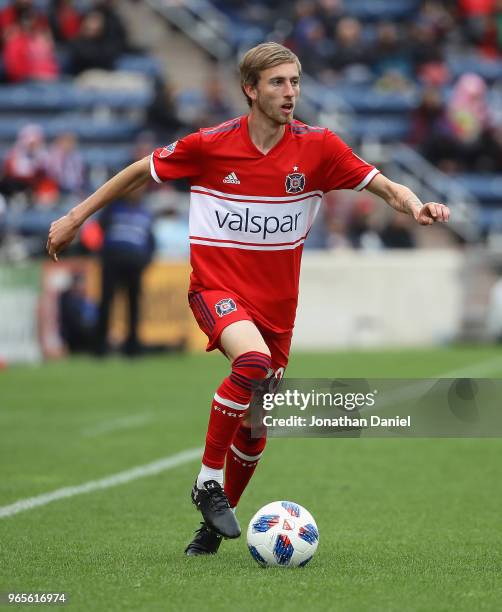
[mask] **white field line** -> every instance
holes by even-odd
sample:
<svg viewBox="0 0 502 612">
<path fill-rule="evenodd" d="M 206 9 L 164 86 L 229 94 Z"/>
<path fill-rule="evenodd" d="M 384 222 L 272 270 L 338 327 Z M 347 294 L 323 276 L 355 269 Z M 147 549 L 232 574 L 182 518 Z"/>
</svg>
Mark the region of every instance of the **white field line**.
<svg viewBox="0 0 502 612">
<path fill-rule="evenodd" d="M 142 414 L 132 415 L 104 421 L 93 426 L 85 428 L 81 432 L 82 436 L 87 437 L 94 437 L 116 431 L 126 429 L 135 428 L 150 422 L 153 420 L 153 414 L 144 413 Z"/>
<path fill-rule="evenodd" d="M 0 518 L 5 518 L 27 510 L 48 504 L 54 501 L 82 494 L 105 489 L 130 482 L 137 479 L 158 474 L 201 458 L 203 450 L 202 448 L 192 448 L 144 465 L 135 467 L 98 480 L 89 481 L 80 485 L 66 487 L 32 497 L 19 500 L 9 505 L 0 507 Z"/>
</svg>

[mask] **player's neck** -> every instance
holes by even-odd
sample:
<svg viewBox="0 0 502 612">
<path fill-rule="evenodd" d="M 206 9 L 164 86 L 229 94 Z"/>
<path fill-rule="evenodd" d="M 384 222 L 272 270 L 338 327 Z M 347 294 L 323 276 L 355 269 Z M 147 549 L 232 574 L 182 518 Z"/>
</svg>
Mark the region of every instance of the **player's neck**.
<svg viewBox="0 0 502 612">
<path fill-rule="evenodd" d="M 248 116 L 248 125 L 249 137 L 257 149 L 265 155 L 281 140 L 284 135 L 286 125 L 281 125 L 271 120 L 262 113 L 253 108 Z"/>
</svg>

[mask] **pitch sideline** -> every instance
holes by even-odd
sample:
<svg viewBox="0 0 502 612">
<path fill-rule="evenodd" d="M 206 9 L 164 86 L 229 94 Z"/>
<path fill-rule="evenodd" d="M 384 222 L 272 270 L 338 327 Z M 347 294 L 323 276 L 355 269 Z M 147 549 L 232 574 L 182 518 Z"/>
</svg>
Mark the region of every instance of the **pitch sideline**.
<svg viewBox="0 0 502 612">
<path fill-rule="evenodd" d="M 202 448 L 192 448 L 150 463 L 123 471 L 101 479 L 89 481 L 80 485 L 66 487 L 32 497 L 19 500 L 9 505 L 0 507 L 0 518 L 5 518 L 33 508 L 45 505 L 57 500 L 73 497 L 78 495 L 108 488 L 133 481 L 143 477 L 155 475 L 201 458 L 203 450 Z"/>
</svg>

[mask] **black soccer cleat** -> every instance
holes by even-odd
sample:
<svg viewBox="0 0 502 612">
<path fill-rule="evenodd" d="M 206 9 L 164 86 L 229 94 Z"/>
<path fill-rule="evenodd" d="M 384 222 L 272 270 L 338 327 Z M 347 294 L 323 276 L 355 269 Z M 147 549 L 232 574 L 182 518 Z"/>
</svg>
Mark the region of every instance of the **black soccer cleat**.
<svg viewBox="0 0 502 612">
<path fill-rule="evenodd" d="M 223 539 L 220 535 L 208 529 L 205 523 L 201 521 L 201 527 L 194 532 L 196 534 L 192 541 L 185 550 L 185 554 L 188 556 L 211 555 L 216 554 Z"/>
<path fill-rule="evenodd" d="M 241 533 L 240 526 L 230 506 L 224 490 L 218 482 L 214 480 L 205 481 L 202 489 L 197 488 L 197 480 L 194 484 L 191 495 L 192 501 L 201 513 L 207 527 L 222 537 L 231 539 L 239 537 Z"/>
</svg>

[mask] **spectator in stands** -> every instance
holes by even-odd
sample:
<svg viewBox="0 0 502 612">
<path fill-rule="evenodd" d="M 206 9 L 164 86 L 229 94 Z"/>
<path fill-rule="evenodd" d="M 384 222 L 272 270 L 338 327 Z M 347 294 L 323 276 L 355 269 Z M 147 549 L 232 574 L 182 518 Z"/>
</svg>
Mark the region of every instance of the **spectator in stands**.
<svg viewBox="0 0 502 612">
<path fill-rule="evenodd" d="M 399 73 L 407 79 L 412 77 L 412 67 L 409 55 L 399 36 L 396 24 L 386 21 L 378 24 L 375 44 L 371 50 L 371 59 L 372 69 L 376 77 L 381 77 L 390 71 Z"/>
<path fill-rule="evenodd" d="M 296 0 L 294 7 L 293 18 L 292 44 L 296 49 L 301 50 L 307 41 L 306 32 L 310 29 L 313 22 L 319 23 L 320 19 L 316 15 L 316 2 L 313 0 Z"/>
<path fill-rule="evenodd" d="M 66 132 L 57 137 L 49 150 L 47 168 L 49 176 L 57 183 L 61 195 L 77 195 L 81 193 L 84 187 L 84 166 L 82 158 L 78 150 L 78 143 L 76 135 L 70 132 Z"/>
<path fill-rule="evenodd" d="M 69 47 L 72 71 L 76 75 L 86 70 L 96 68 L 106 70 L 112 70 L 115 62 L 122 52 L 122 42 L 116 39 L 107 37 L 104 18 L 102 12 L 93 10 L 84 17 L 81 27 L 79 35 L 70 42 Z"/>
<path fill-rule="evenodd" d="M 298 46 L 298 51 L 302 57 L 302 68 L 308 73 L 321 75 L 325 74 L 322 80 L 328 80 L 331 76 L 330 71 L 333 61 L 335 50 L 335 46 L 333 40 L 327 36 L 325 25 L 317 18 L 313 18 L 304 24 L 302 39 L 302 44 Z"/>
<path fill-rule="evenodd" d="M 143 203 L 143 190 L 139 190 L 129 196 L 127 200 L 114 202 L 105 210 L 99 220 L 104 232 L 104 244 L 102 252 L 102 290 L 98 321 L 96 353 L 101 357 L 108 352 L 107 338 L 110 308 L 116 290 L 121 286 L 127 290 L 129 318 L 129 332 L 122 350 L 129 356 L 136 356 L 141 349 L 138 337 L 139 309 L 141 293 L 141 283 L 144 270 L 151 260 L 154 250 L 154 240 L 152 230 L 153 216 Z"/>
<path fill-rule="evenodd" d="M 75 38 L 79 33 L 82 20 L 82 16 L 74 6 L 73 0 L 51 0 L 48 12 L 49 22 L 53 36 L 56 42 L 61 43 L 65 43 Z"/>
<path fill-rule="evenodd" d="M 322 213 L 324 218 L 323 220 L 328 230 L 327 243 L 327 248 L 336 249 L 342 248 L 346 249 L 352 246 L 348 237 L 348 228 L 353 212 L 354 207 L 353 205 L 354 195 L 348 191 L 331 191 L 326 194 L 323 202 Z"/>
<path fill-rule="evenodd" d="M 392 248 L 407 249 L 415 247 L 415 240 L 409 223 L 407 223 L 407 219 L 401 219 L 404 215 L 393 214 L 393 215 L 390 221 L 379 233 L 382 243 L 385 248 Z"/>
<path fill-rule="evenodd" d="M 440 41 L 444 42 L 448 40 L 453 33 L 453 31 L 456 26 L 453 13 L 457 0 L 425 0 L 420 8 L 418 19 L 432 28 Z"/>
<path fill-rule="evenodd" d="M 59 67 L 57 63 L 52 37 L 47 26 L 41 24 L 33 12 L 26 12 L 15 25 L 11 26 L 7 31 L 4 42 L 3 55 L 3 61 L 7 79 L 12 82 L 20 82 L 30 80 L 53 80 L 59 77 Z"/>
<path fill-rule="evenodd" d="M 480 18 L 479 29 L 479 39 L 477 42 L 477 47 L 483 55 L 489 58 L 495 59 L 501 56 L 502 52 L 502 0 L 495 0 L 493 11 L 489 14 L 485 15 Z"/>
<path fill-rule="evenodd" d="M 448 107 L 448 114 L 456 135 L 461 142 L 472 142 L 477 140 L 480 136 L 489 126 L 489 110 L 486 97 L 487 91 L 487 87 L 485 82 L 479 75 L 472 73 L 466 73 L 459 78 L 454 88 Z"/>
<path fill-rule="evenodd" d="M 311 0 L 298 0 L 295 5 L 294 24 L 289 44 L 302 58 L 302 68 L 307 73 L 320 75 L 329 68 L 334 50 L 334 43 L 331 36 L 332 31 L 328 31 L 329 24 L 323 22 L 320 12 L 321 8 Z M 330 76 L 329 74 L 323 79 L 328 80 Z"/>
<path fill-rule="evenodd" d="M 421 102 L 413 114 L 410 138 L 410 143 L 419 149 L 422 154 L 432 163 L 438 165 L 444 164 L 445 160 L 450 160 L 447 164 L 451 166 L 451 160 L 456 156 L 456 143 L 453 129 L 448 117 L 445 104 L 440 90 L 433 87 L 428 87 L 423 91 Z M 449 170 L 445 166 L 443 170 Z"/>
<path fill-rule="evenodd" d="M 373 213 L 375 209 L 375 200 L 366 194 L 358 194 L 353 207 L 347 228 L 347 233 L 351 246 L 356 249 L 375 250 L 382 248 L 382 242 L 374 226 Z"/>
<path fill-rule="evenodd" d="M 487 91 L 486 83 L 479 75 L 472 73 L 466 73 L 461 76 L 455 86 L 448 107 L 448 116 L 457 144 L 457 154 L 459 162 L 464 166 L 475 169 L 479 160 L 483 155 L 487 140 L 490 136 L 491 123 L 489 109 L 486 97 Z"/>
<path fill-rule="evenodd" d="M 441 44 L 441 40 L 433 24 L 425 19 L 419 20 L 413 23 L 408 33 L 408 48 L 413 64 L 413 68 L 416 75 L 420 78 L 434 70 L 445 74 L 444 57 L 443 48 Z"/>
<path fill-rule="evenodd" d="M 448 106 L 444 104 L 440 91 L 434 88 L 426 88 L 423 93 L 422 102 L 414 114 L 411 137 L 411 143 L 418 147 L 425 157 L 444 171 L 450 173 L 463 170 L 496 171 L 500 166 L 501 145 L 498 131 L 492 124 L 486 97 L 486 85 L 482 78 L 475 74 L 466 74 L 461 76 L 454 88 Z"/>
<path fill-rule="evenodd" d="M 317 0 L 317 15 L 325 27 L 327 32 L 334 33 L 338 23 L 345 13 L 343 0 Z"/>
<path fill-rule="evenodd" d="M 7 212 L 7 203 L 5 199 L 0 192 L 0 250 L 7 232 L 6 214 Z M 0 255 L 1 257 L 1 250 Z"/>
<path fill-rule="evenodd" d="M 362 29 L 361 24 L 357 19 L 350 17 L 345 17 L 337 23 L 335 34 L 335 50 L 332 62 L 334 69 L 350 77 L 350 73 L 360 75 L 370 74 L 367 68 L 371 58 L 368 47 L 362 36 Z M 360 67 L 365 67 L 366 69 L 361 72 Z"/>
<path fill-rule="evenodd" d="M 486 148 L 484 152 L 484 165 L 482 169 L 491 172 L 502 173 L 502 125 L 494 125 L 492 129 L 490 130 L 486 145 Z"/>
<path fill-rule="evenodd" d="M 175 135 L 178 130 L 186 125 L 178 119 L 175 101 L 171 85 L 167 80 L 157 77 L 154 84 L 154 95 L 151 103 L 147 111 L 147 127 L 154 133 L 159 141 L 166 143 L 175 140 Z"/>
<path fill-rule="evenodd" d="M 216 125 L 224 121 L 233 114 L 235 109 L 228 103 L 228 99 L 221 81 L 215 73 L 206 82 L 203 92 L 203 104 L 201 116 L 198 120 L 199 125 L 197 127 L 205 125 Z"/>
<path fill-rule="evenodd" d="M 499 55 L 502 55 L 502 0 L 496 0 L 494 13 L 493 15 L 496 25 L 497 39 Z"/>
<path fill-rule="evenodd" d="M 461 76 L 456 85 L 452 94 L 449 113 L 458 143 L 458 154 L 466 169 L 482 172 L 500 172 L 502 168 L 502 124 L 497 116 L 498 108 L 490 109 L 487 98 L 488 89 L 486 83 L 479 75 L 467 73 Z"/>
<path fill-rule="evenodd" d="M 66 290 L 62 292 L 59 298 L 59 324 L 61 336 L 70 352 L 74 353 L 91 352 L 93 348 L 93 344 L 97 320 L 98 309 L 96 304 L 88 298 L 86 293 L 85 278 L 82 274 L 74 274 L 71 278 L 70 286 Z"/>
<path fill-rule="evenodd" d="M 458 0 L 458 9 L 462 22 L 465 39 L 477 46 L 482 41 L 485 34 L 486 22 L 487 18 L 492 14 L 495 8 L 495 0 Z"/>
<path fill-rule="evenodd" d="M 381 22 L 377 27 L 377 35 L 376 40 L 370 51 L 372 71 L 376 78 L 375 87 L 381 90 L 395 92 L 412 91 L 414 88 L 414 77 L 411 59 L 406 47 L 400 39 L 396 25 L 391 22 Z"/>
<path fill-rule="evenodd" d="M 45 16 L 34 8 L 33 4 L 33 0 L 13 0 L 0 11 L 0 30 L 2 43 L 10 33 L 20 27 L 26 19 L 33 19 L 38 28 L 47 28 L 47 20 Z"/>
<path fill-rule="evenodd" d="M 99 13 L 103 17 L 104 38 L 111 43 L 113 47 L 117 49 L 119 55 L 131 50 L 127 35 L 127 31 L 122 21 L 115 8 L 115 0 L 95 0 L 93 12 Z"/>
<path fill-rule="evenodd" d="M 36 193 L 46 179 L 47 153 L 43 132 L 39 126 L 30 123 L 21 129 L 15 144 L 7 154 L 4 164 L 3 175 L 1 182 L 1 189 L 4 194 L 11 195 L 20 192 L 24 192 L 30 197 Z"/>
</svg>

